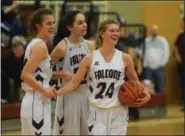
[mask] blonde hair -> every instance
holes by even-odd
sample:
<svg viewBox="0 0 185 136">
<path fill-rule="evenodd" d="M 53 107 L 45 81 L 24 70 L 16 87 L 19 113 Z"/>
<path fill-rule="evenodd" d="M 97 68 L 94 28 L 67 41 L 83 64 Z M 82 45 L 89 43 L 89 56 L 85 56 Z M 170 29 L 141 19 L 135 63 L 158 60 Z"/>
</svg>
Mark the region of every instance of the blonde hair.
<svg viewBox="0 0 185 136">
<path fill-rule="evenodd" d="M 108 25 L 112 24 L 116 24 L 120 26 L 120 23 L 117 21 L 112 19 L 109 19 L 102 21 L 99 26 L 98 28 L 98 32 L 97 43 L 96 42 L 97 48 L 100 48 L 101 47 L 103 42 L 101 36 L 102 33 L 105 32 L 108 26 Z"/>
</svg>

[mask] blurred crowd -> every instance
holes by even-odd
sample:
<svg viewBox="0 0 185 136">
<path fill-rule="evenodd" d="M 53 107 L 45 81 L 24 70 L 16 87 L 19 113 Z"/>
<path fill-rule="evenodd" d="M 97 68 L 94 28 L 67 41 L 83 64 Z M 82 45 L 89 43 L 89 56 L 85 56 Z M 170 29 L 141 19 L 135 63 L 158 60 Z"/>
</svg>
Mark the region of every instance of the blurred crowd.
<svg viewBox="0 0 185 136">
<path fill-rule="evenodd" d="M 1 53 L 1 65 L 1 103 L 4 103 L 19 102 L 20 88 L 20 82 L 21 84 L 20 76 L 23 66 L 24 51 L 27 43 L 25 36 L 25 28 L 24 26 L 19 19 L 17 15 L 18 14 L 17 12 L 18 2 L 13 0 L 2 0 L 1 3 Z"/>
<path fill-rule="evenodd" d="M 159 32 L 160 26 L 154 25 L 150 28 L 147 29 L 151 29 L 151 33 L 146 36 L 146 32 L 146 28 L 145 28 L 140 30 L 139 36 L 137 36 L 133 33 L 129 31 L 129 26 L 128 28 L 126 23 L 121 25 L 120 33 L 121 35 L 119 41 L 116 46 L 116 48 L 124 52 L 129 54 L 132 58 L 135 65 L 135 69 L 140 79 L 151 94 L 160 93 L 164 93 L 165 89 L 165 68 L 169 60 L 169 46 L 168 41 L 165 37 L 161 36 Z M 1 69 L 1 103 L 5 103 L 20 102 L 20 87 L 21 81 L 20 76 L 23 66 L 24 52 L 28 41 L 26 37 L 26 28 L 21 22 L 17 16 L 17 8 L 19 4 L 13 0 L 2 0 L 1 15 L 2 16 L 1 21 L 2 38 L 1 43 L 2 54 L 1 59 L 2 66 Z M 185 42 L 184 27 L 184 18 L 182 21 L 182 32 L 178 35 L 174 44 L 174 56 L 178 63 L 178 67 L 179 77 L 181 88 L 183 88 L 183 92 L 185 92 L 184 89 L 185 82 L 184 80 L 185 76 L 184 72 L 185 68 L 184 63 L 185 54 L 184 49 Z M 53 47 L 52 42 L 52 38 L 48 43 L 48 47 L 51 51 Z"/>
</svg>

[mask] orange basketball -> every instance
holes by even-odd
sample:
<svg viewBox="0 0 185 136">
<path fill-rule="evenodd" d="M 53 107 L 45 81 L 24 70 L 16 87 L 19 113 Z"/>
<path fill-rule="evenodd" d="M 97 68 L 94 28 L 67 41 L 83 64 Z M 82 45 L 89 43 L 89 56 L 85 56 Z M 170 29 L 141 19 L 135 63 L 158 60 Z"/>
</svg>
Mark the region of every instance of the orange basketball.
<svg viewBox="0 0 185 136">
<path fill-rule="evenodd" d="M 144 94 L 143 93 L 144 89 L 144 85 L 138 81 L 126 81 L 120 88 L 118 96 L 121 103 L 126 106 L 131 105 L 139 98 L 142 98 Z"/>
</svg>

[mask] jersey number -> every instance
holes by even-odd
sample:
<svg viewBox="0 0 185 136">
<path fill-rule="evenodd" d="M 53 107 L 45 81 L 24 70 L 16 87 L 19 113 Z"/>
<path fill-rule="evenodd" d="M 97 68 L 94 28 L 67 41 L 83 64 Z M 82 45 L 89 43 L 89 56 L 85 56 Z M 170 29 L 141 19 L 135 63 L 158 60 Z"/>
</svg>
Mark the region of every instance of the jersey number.
<svg viewBox="0 0 185 136">
<path fill-rule="evenodd" d="M 84 78 L 85 79 L 81 81 L 80 84 L 87 84 L 86 76 L 87 78 L 87 76 L 87 72 Z M 77 72 L 79 68 L 77 67 L 78 68 L 74 68 L 74 73 L 76 73 Z"/>
<path fill-rule="evenodd" d="M 103 97 L 104 92 L 106 91 L 105 96 L 109 96 L 107 97 L 112 98 L 113 93 L 114 89 L 114 82 L 110 84 L 111 85 L 107 88 L 109 89 L 106 89 L 107 87 L 105 82 L 100 82 L 97 86 L 97 88 L 101 88 L 99 93 L 95 96 L 95 99 L 102 99 Z"/>
</svg>

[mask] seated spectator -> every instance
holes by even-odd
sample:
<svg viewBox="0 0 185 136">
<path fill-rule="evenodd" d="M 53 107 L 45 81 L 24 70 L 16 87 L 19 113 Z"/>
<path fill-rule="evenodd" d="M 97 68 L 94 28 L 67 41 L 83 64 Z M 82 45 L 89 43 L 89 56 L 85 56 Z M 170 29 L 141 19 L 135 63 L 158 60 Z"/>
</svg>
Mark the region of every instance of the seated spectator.
<svg viewBox="0 0 185 136">
<path fill-rule="evenodd" d="M 119 50 L 125 52 L 123 51 L 127 49 L 125 48 L 131 47 L 135 48 L 137 43 L 135 36 L 133 34 L 129 33 L 128 28 L 124 25 L 122 25 L 120 31 L 120 38 L 116 46 L 114 47 L 117 48 Z"/>
<path fill-rule="evenodd" d="M 153 82 L 155 86 L 156 93 L 160 93 L 164 92 L 165 74 L 165 67 L 168 61 L 169 55 L 169 48 L 167 40 L 163 37 L 158 34 L 158 27 L 157 25 L 153 25 L 152 28 L 152 35 L 147 37 L 145 40 L 145 51 L 143 63 L 144 70 L 143 77 L 145 79 L 147 79 Z"/>
<path fill-rule="evenodd" d="M 2 56 L 1 61 L 1 90 L 1 103 L 5 103 L 10 102 L 13 100 L 11 99 L 15 99 L 14 102 L 18 102 L 19 100 L 19 91 L 21 82 L 20 77 L 23 66 L 24 52 L 24 44 L 26 43 L 25 40 L 24 40 L 20 38 L 14 37 L 12 43 L 12 47 L 5 56 Z M 11 78 L 14 82 L 13 87 L 11 90 L 10 80 Z M 11 98 L 10 97 L 10 93 L 12 89 L 15 98 Z"/>
</svg>

